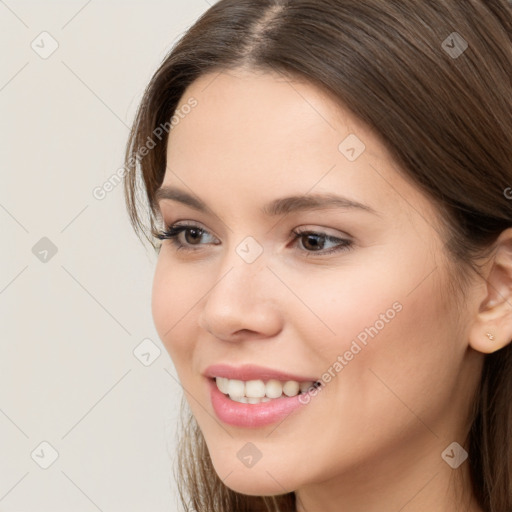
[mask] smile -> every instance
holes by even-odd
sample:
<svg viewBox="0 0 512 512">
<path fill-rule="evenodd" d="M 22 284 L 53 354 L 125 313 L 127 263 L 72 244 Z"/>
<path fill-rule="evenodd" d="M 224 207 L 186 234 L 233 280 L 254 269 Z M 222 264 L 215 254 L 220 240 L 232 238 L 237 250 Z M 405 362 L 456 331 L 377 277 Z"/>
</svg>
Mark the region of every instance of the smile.
<svg viewBox="0 0 512 512">
<path fill-rule="evenodd" d="M 316 390 L 317 384 L 312 381 L 296 382 L 291 381 L 281 382 L 272 379 L 266 382 L 259 380 L 243 381 L 232 379 L 207 378 L 209 388 L 211 404 L 217 418 L 226 424 L 238 427 L 251 428 L 258 428 L 284 421 L 287 416 L 300 409 L 314 400 L 318 400 Z M 246 396 L 248 394 L 262 394 L 264 389 L 264 395 L 260 397 Z M 293 392 L 297 393 L 290 397 L 285 392 Z M 233 393 L 232 398 L 229 392 Z M 223 392 L 227 389 L 228 393 Z M 273 398 L 269 397 L 268 392 Z M 299 387 L 297 392 L 297 383 Z"/>
</svg>

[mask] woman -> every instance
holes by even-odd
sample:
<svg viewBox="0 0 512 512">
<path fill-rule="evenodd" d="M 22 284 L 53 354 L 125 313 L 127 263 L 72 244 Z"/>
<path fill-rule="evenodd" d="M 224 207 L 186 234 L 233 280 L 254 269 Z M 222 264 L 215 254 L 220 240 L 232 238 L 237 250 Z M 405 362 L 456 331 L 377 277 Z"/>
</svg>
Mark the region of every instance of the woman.
<svg viewBox="0 0 512 512">
<path fill-rule="evenodd" d="M 449 0 L 396 2 L 384 0 L 219 0 L 187 31 L 153 76 L 139 108 L 127 148 L 125 191 L 132 224 L 159 249 L 151 302 L 155 326 L 176 367 L 186 400 L 178 472 L 184 510 L 210 511 L 383 512 L 508 512 L 512 509 L 512 5 L 506 0 Z"/>
</svg>

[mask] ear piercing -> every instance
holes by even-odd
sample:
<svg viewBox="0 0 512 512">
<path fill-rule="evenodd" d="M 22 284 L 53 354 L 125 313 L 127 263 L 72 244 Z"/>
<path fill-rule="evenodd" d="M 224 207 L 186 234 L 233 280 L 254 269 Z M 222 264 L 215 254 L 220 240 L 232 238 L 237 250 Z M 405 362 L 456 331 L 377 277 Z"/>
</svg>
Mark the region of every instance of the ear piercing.
<svg viewBox="0 0 512 512">
<path fill-rule="evenodd" d="M 486 335 L 489 339 L 491 341 L 492 341 L 496 338 L 495 337 L 492 333 L 487 332 Z"/>
</svg>

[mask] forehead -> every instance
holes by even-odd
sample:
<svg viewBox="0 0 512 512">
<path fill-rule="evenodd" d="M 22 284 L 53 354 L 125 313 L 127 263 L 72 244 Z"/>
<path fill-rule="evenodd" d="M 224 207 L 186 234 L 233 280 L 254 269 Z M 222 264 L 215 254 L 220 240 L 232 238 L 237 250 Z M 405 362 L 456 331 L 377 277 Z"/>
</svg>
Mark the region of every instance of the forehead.
<svg viewBox="0 0 512 512">
<path fill-rule="evenodd" d="M 410 183 L 403 179 L 384 145 L 372 131 L 325 91 L 304 80 L 296 79 L 290 80 L 279 74 L 244 71 L 226 71 L 202 75 L 184 93 L 177 108 L 177 113 L 192 97 L 197 103 L 170 132 L 167 149 L 167 169 L 163 184 L 190 187 L 207 202 L 216 200 L 210 197 L 209 191 L 227 190 L 242 196 L 239 204 L 258 199 L 262 202 L 278 196 L 313 192 L 338 192 L 357 200 L 371 205 L 374 209 L 392 214 L 409 209 L 413 203 L 428 216 L 433 212 L 425 197 Z"/>
<path fill-rule="evenodd" d="M 197 106 L 172 130 L 169 142 L 172 151 L 174 142 L 179 143 L 180 134 L 188 137 L 190 129 L 206 143 L 208 138 L 216 142 L 222 141 L 224 146 L 230 145 L 247 149 L 257 146 L 266 153 L 280 150 L 284 152 L 300 144 L 306 138 L 317 143 L 323 140 L 322 147 L 325 151 L 331 140 L 338 141 L 340 131 L 354 130 L 362 132 L 363 126 L 353 126 L 359 123 L 336 105 L 335 101 L 324 92 L 304 80 L 288 79 L 280 74 L 244 71 L 225 71 L 218 73 L 211 73 L 201 76 L 184 93 L 177 108 L 178 112 L 191 97 L 197 99 Z"/>
</svg>

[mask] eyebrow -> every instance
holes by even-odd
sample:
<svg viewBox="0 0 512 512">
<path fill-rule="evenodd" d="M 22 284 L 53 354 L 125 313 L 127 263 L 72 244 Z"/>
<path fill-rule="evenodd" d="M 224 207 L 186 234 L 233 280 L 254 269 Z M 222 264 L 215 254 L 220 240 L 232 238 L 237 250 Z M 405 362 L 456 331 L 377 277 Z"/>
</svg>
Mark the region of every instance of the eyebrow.
<svg viewBox="0 0 512 512">
<path fill-rule="evenodd" d="M 324 194 L 316 194 L 298 195 L 275 199 L 268 203 L 260 210 L 264 215 L 271 216 L 276 216 L 299 211 L 333 208 L 350 209 L 357 209 L 377 215 L 381 215 L 378 212 L 369 206 L 353 200 L 337 195 L 330 193 Z M 157 206 L 161 200 L 166 199 L 179 202 L 202 212 L 214 214 L 214 212 L 202 201 L 196 197 L 180 189 L 167 186 L 162 186 L 154 193 L 154 201 Z"/>
</svg>

